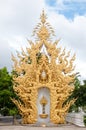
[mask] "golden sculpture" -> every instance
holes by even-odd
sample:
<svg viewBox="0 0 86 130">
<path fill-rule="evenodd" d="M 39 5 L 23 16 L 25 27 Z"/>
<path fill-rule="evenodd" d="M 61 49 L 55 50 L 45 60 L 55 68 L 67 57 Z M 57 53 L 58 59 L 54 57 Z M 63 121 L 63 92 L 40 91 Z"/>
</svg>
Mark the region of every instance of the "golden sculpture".
<svg viewBox="0 0 86 130">
<path fill-rule="evenodd" d="M 71 59 L 70 52 L 67 52 L 67 54 L 65 49 L 57 48 L 57 44 L 59 43 L 59 39 L 54 42 L 50 39 L 54 36 L 54 32 L 51 26 L 46 20 L 46 16 L 43 10 L 40 20 L 41 19 L 40 24 L 39 22 L 37 26 L 34 30 L 32 35 L 36 37 L 36 41 L 34 44 L 33 42 L 28 40 L 28 44 L 29 43 L 31 47 L 30 48 L 26 48 L 27 52 L 25 52 L 22 48 L 22 51 L 20 55 L 17 51 L 17 54 L 18 58 L 12 56 L 12 60 L 14 61 L 14 67 L 13 65 L 14 73 L 14 78 L 13 76 L 14 82 L 14 89 L 15 93 L 19 96 L 19 100 L 13 99 L 13 101 L 17 106 L 21 115 L 22 115 L 23 123 L 26 124 L 36 123 L 38 118 L 37 102 L 38 94 L 38 89 L 43 87 L 44 86 L 50 90 L 50 121 L 55 124 L 64 123 L 65 121 L 65 117 L 71 104 L 74 102 L 73 100 L 64 105 L 63 104 L 64 102 L 69 96 L 72 92 L 74 88 L 73 82 L 74 84 L 75 75 L 73 71 L 74 69 L 73 62 L 75 59 L 75 54 Z M 47 51 L 47 54 L 43 53 L 41 53 L 41 49 L 44 45 Z"/>
<path fill-rule="evenodd" d="M 45 107 L 47 103 L 47 101 L 45 97 L 43 96 L 41 100 L 40 99 L 40 103 L 42 106 L 42 114 L 40 114 L 40 117 L 43 118 L 47 118 L 48 116 L 49 115 L 45 113 Z"/>
</svg>

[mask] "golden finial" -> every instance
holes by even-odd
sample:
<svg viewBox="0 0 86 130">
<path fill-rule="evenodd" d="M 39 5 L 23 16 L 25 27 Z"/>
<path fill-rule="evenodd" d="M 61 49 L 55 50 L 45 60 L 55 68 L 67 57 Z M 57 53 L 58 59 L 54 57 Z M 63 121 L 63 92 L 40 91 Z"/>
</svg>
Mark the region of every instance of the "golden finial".
<svg viewBox="0 0 86 130">
<path fill-rule="evenodd" d="M 43 9 L 42 14 L 40 17 L 42 23 L 44 24 L 45 23 L 47 18 Z"/>
<path fill-rule="evenodd" d="M 45 97 L 43 96 L 41 100 L 40 99 L 40 104 L 45 105 L 47 104 L 47 101 Z"/>
<path fill-rule="evenodd" d="M 46 21 L 47 18 L 45 13 L 43 9 L 41 16 L 40 17 L 41 20 L 34 29 L 33 34 L 33 36 L 38 36 L 36 37 L 38 41 L 39 40 L 44 41 L 46 40 L 50 40 L 51 39 L 50 36 L 55 36 L 54 31 L 50 24 Z"/>
</svg>

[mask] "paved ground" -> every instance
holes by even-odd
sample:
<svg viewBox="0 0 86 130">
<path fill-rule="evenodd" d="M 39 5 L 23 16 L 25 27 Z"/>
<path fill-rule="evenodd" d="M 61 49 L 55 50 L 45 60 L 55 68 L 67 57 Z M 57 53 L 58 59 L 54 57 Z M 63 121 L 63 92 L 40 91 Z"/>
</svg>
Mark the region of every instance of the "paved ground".
<svg viewBox="0 0 86 130">
<path fill-rule="evenodd" d="M 80 127 L 73 125 L 67 125 L 59 126 L 51 127 L 53 126 L 49 127 L 43 127 L 29 126 L 30 125 L 25 126 L 19 125 L 21 126 L 17 125 L 8 125 L 10 126 L 4 125 L 6 126 L 0 126 L 0 130 L 86 130 L 86 127 Z"/>
</svg>

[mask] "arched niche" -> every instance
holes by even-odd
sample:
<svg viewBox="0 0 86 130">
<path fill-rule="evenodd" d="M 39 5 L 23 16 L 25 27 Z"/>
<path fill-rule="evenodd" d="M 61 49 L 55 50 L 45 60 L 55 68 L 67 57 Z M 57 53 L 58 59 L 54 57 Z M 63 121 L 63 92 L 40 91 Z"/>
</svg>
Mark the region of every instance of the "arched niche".
<svg viewBox="0 0 86 130">
<path fill-rule="evenodd" d="M 46 87 L 42 87 L 38 89 L 38 95 L 37 102 L 38 116 L 38 121 L 36 122 L 42 123 L 46 123 L 50 122 L 50 90 Z M 48 116 L 44 118 L 40 117 L 41 114 L 43 114 L 43 107 L 41 103 L 41 101 L 43 97 L 45 98 L 47 102 L 45 106 L 45 114 Z"/>
</svg>

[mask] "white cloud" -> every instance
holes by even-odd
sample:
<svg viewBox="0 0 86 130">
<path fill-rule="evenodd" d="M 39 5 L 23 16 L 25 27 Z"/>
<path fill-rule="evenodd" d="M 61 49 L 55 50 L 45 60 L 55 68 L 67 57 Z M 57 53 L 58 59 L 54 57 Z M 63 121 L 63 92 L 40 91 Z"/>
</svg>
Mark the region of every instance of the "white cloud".
<svg viewBox="0 0 86 130">
<path fill-rule="evenodd" d="M 61 9 L 61 10 L 65 8 L 63 1 L 64 0 L 57 0 L 56 5 L 57 7 L 58 5 L 58 10 Z"/>
<path fill-rule="evenodd" d="M 12 51 L 14 53 L 15 50 L 20 50 L 21 46 L 25 47 L 27 43 L 26 39 L 32 35 L 33 28 L 34 28 L 37 21 L 44 6 L 44 0 L 35 0 L 37 1 L 31 0 L 32 1 L 26 0 L 22 0 L 22 3 L 21 0 L 0 0 L 0 46 L 0 68 L 4 66 L 7 66 L 9 70 L 10 70 L 12 62 L 11 61 L 11 55 Z"/>
<path fill-rule="evenodd" d="M 0 49 L 0 69 L 2 67 L 6 67 L 4 66 L 8 67 L 9 70 L 11 70 L 11 66 L 12 68 L 11 63 L 12 63 L 11 58 L 11 48 L 9 46 L 7 41 L 5 40 L 1 40 L 0 38 L 0 46 L 1 44 Z"/>
<path fill-rule="evenodd" d="M 28 39 L 26 39 L 22 36 L 16 36 L 11 39 L 11 37 L 9 41 L 8 40 L 9 44 L 10 48 L 11 48 L 15 51 L 16 50 L 17 51 L 21 51 L 21 48 L 24 48 L 25 50 L 26 46 L 30 46 L 26 43 L 28 43 L 27 40 Z"/>
<path fill-rule="evenodd" d="M 63 47 L 65 47 L 68 49 L 66 50 L 71 50 L 72 53 L 76 53 L 76 71 L 81 73 L 79 74 L 83 77 L 82 78 L 86 79 L 84 78 L 86 78 L 86 55 L 85 57 L 86 53 L 86 17 L 84 16 L 75 16 L 73 20 L 70 20 L 68 19 L 64 16 L 53 11 L 50 14 L 48 11 L 49 20 L 52 24 L 55 29 L 57 37 L 62 39 L 61 40 L 61 41 L 59 45 Z"/>
</svg>

